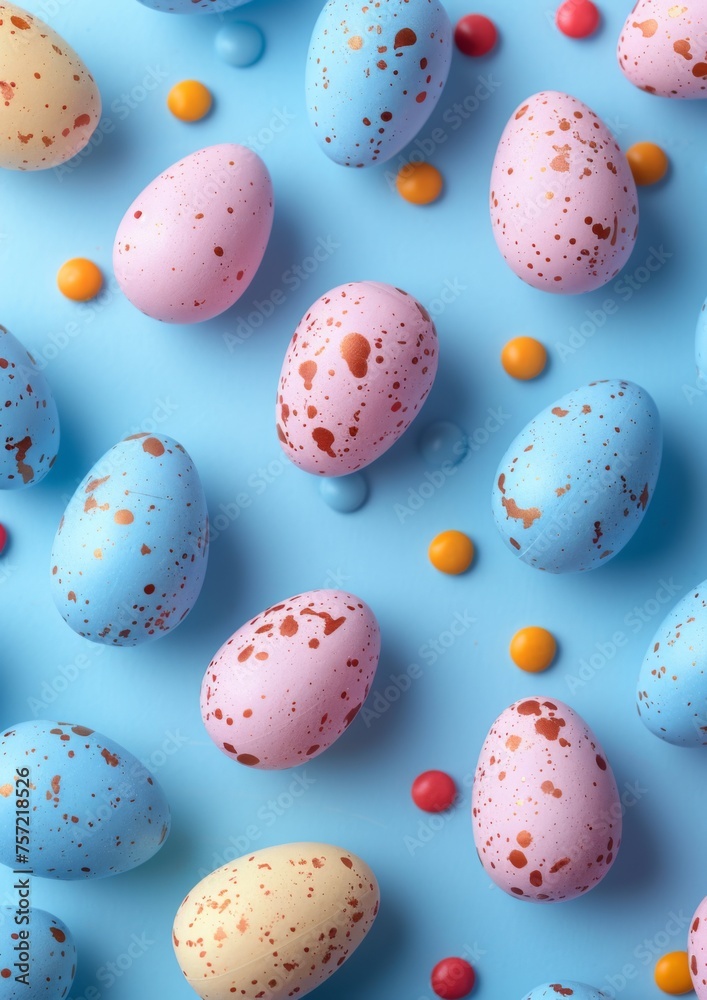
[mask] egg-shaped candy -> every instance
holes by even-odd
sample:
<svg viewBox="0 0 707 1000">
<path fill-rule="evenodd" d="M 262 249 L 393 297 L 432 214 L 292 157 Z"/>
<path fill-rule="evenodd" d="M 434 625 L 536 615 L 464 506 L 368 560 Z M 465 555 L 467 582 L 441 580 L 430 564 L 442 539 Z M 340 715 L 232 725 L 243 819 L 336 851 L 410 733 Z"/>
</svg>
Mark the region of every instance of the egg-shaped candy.
<svg viewBox="0 0 707 1000">
<path fill-rule="evenodd" d="M 273 195 L 271 179 L 264 162 L 251 149 L 232 144 L 220 144 L 197 151 L 168 168 L 146 187 L 125 213 L 117 232 L 113 252 L 114 274 L 125 296 L 139 309 L 152 318 L 171 323 L 197 323 L 217 316 L 234 304 L 245 292 L 259 268 L 267 246 L 273 222 Z"/>
<path fill-rule="evenodd" d="M 410 3 L 406 0 L 382 0 L 376 3 L 364 4 L 350 0 L 328 0 L 315 25 L 309 49 L 306 73 L 306 96 L 310 121 L 320 147 L 335 162 L 346 166 L 363 167 L 385 162 L 397 154 L 416 136 L 431 114 L 440 97 L 448 75 L 451 62 L 453 31 L 448 15 L 439 0 Z"/>
<path fill-rule="evenodd" d="M 54 167 L 70 159 L 85 147 L 99 122 L 101 111 L 100 94 L 93 78 L 79 56 L 56 32 L 38 18 L 12 3 L 0 1 L 0 167 L 17 170 L 36 170 Z"/>
<path fill-rule="evenodd" d="M 688 953 L 690 973 L 694 989 L 699 1000 L 707 1000 L 707 897 L 705 897 L 697 908 L 690 925 L 688 941 Z"/>
<path fill-rule="evenodd" d="M 695 342 L 695 347 L 696 363 L 699 376 L 704 379 L 707 379 L 707 298 L 700 309 L 696 331 Z"/>
<path fill-rule="evenodd" d="M 16 829 L 23 825 L 16 817 L 28 812 L 30 827 L 29 844 L 23 844 L 26 866 L 35 876 L 63 880 L 97 879 L 131 870 L 149 860 L 166 840 L 170 827 L 170 811 L 161 787 L 139 760 L 113 740 L 85 726 L 65 722 L 33 721 L 17 725 L 0 734 L 0 862 L 12 868 L 16 867 Z"/>
<path fill-rule="evenodd" d="M 638 202 L 635 183 L 626 159 L 608 127 L 588 106 L 570 95 L 548 90 L 529 97 L 514 111 L 501 137 L 492 168 L 490 203 L 493 234 L 504 259 L 516 275 L 535 288 L 554 293 L 575 294 L 596 290 L 617 275 L 631 255 L 638 229 Z"/>
<path fill-rule="evenodd" d="M 194 14 L 223 13 L 250 2 L 250 0 L 139 0 L 147 7 L 159 11 L 181 14 Z"/>
<path fill-rule="evenodd" d="M 353 953 L 370 930 L 379 908 L 379 889 L 373 872 L 359 857 L 339 847 L 318 843 L 297 843 L 260 849 L 221 867 L 197 884 L 189 893 L 178 910 L 173 928 L 173 942 L 176 958 L 188 983 L 203 1000 L 229 1000 L 236 995 L 243 1000 L 281 1000 L 304 996 L 331 976 Z"/>
<path fill-rule="evenodd" d="M 380 654 L 380 630 L 373 612 L 362 600 L 346 592 L 334 590 L 315 590 L 287 599 L 265 610 L 237 631 L 217 652 L 204 675 L 201 697 L 202 717 L 210 737 L 223 752 L 241 763 L 257 768 L 276 769 L 291 767 L 313 758 L 333 744 L 356 717 L 369 691 Z"/>
<path fill-rule="evenodd" d="M 685 747 L 707 746 L 707 580 L 689 592 L 669 613 L 653 637 L 643 661 L 638 680 L 637 702 L 638 714 L 648 729 L 666 742 Z"/>
<path fill-rule="evenodd" d="M 204 493 L 195 467 L 184 448 L 169 437 L 141 433 L 121 441 L 100 459 L 79 485 L 67 507 L 56 534 L 51 559 L 51 589 L 55 605 L 72 629 L 93 642 L 130 647 L 166 635 L 188 615 L 199 596 L 206 570 L 208 554 L 208 515 Z"/>
<path fill-rule="evenodd" d="M 638 0 L 622 28 L 617 53 L 620 68 L 631 83 L 650 94 L 671 98 L 707 98 L 707 9 L 703 2 L 675 3 L 675 0 Z"/>
<path fill-rule="evenodd" d="M 418 413 L 434 382 L 438 360 L 438 344 L 435 326 L 426 309 L 408 293 L 381 283 L 366 281 L 342 285 L 326 293 L 310 307 L 291 339 L 281 371 L 276 408 L 277 434 L 286 456 L 301 469 L 318 475 L 339 476 L 361 469 L 379 457 L 401 436 Z"/>
<path fill-rule="evenodd" d="M 657 407 L 648 393 L 638 385 L 624 380 L 610 380 L 591 383 L 569 393 L 540 413 L 515 439 L 498 466 L 491 501 L 497 526 L 507 547 L 528 565 L 554 573 L 575 572 L 593 569 L 606 563 L 626 545 L 640 524 L 655 490 L 662 452 L 662 433 Z"/>
<path fill-rule="evenodd" d="M 21 489 L 41 481 L 54 464 L 59 449 L 60 433 L 57 408 L 46 378 L 32 356 L 10 332 L 0 325 L 0 490 Z"/>
<path fill-rule="evenodd" d="M 610 1000 L 608 994 L 589 985 L 563 980 L 559 983 L 548 983 L 531 990 L 523 1000 L 560 1000 L 560 998 L 572 998 L 572 1000 Z"/>
<path fill-rule="evenodd" d="M 526 901 L 549 902 L 571 899 L 596 886 L 610 870 L 621 842 L 622 810 L 615 778 L 596 736 L 577 713 L 558 700 L 537 696 L 516 701 L 497 718 L 484 742 L 475 773 L 472 797 L 473 836 L 478 854 L 486 873 L 503 891 Z"/>
<path fill-rule="evenodd" d="M 30 996 L 35 1000 L 64 1000 L 68 995 L 76 973 L 76 948 L 70 931 L 62 921 L 46 911 L 32 907 L 24 908 L 1 906 L 0 912 L 0 1000 L 22 1000 Z"/>
</svg>

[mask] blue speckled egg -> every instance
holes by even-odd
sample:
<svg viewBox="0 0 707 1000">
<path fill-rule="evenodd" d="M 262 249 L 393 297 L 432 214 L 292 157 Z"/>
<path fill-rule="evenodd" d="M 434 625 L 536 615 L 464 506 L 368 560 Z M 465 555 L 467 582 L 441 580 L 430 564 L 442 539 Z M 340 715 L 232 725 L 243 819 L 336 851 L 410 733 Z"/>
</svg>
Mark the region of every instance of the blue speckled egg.
<svg viewBox="0 0 707 1000">
<path fill-rule="evenodd" d="M 63 1000 L 69 993 L 76 971 L 76 950 L 71 933 L 63 922 L 44 910 L 33 908 L 18 911 L 18 907 L 2 906 L 0 910 L 0 1000 L 23 1000 L 30 997 L 34 1000 Z"/>
<path fill-rule="evenodd" d="M 182 14 L 224 13 L 251 1 L 249 0 L 139 0 L 147 7 L 159 11 Z"/>
<path fill-rule="evenodd" d="M 10 728 L 0 736 L 0 863 L 16 868 L 15 817 L 25 809 L 29 811 L 30 833 L 26 867 L 36 876 L 64 880 L 96 879 L 125 872 L 149 860 L 166 840 L 170 827 L 170 811 L 161 787 L 140 761 L 114 741 L 85 726 L 33 720 Z"/>
<path fill-rule="evenodd" d="M 0 325 L 0 490 L 20 489 L 41 481 L 54 464 L 59 448 L 60 435 L 57 409 L 47 380 L 32 357 L 9 331 Z"/>
<path fill-rule="evenodd" d="M 572 998 L 572 1000 L 610 1000 L 608 994 L 588 985 L 564 980 L 560 983 L 549 983 L 534 988 L 523 1000 L 560 1000 L 560 998 Z"/>
<path fill-rule="evenodd" d="M 594 382 L 569 393 L 532 420 L 516 438 L 499 464 L 493 489 L 492 503 L 495 520 L 505 543 L 525 564 L 554 573 L 575 572 L 593 569 L 611 559 L 625 546 L 639 525 L 653 495 L 662 455 L 662 435 L 657 407 L 648 393 L 636 384 L 621 379 Z"/>
<path fill-rule="evenodd" d="M 643 661 L 638 680 L 637 705 L 639 715 L 648 729 L 667 742 L 686 747 L 698 747 L 707 745 L 707 580 L 689 593 L 670 611 L 653 637 Z"/>
<path fill-rule="evenodd" d="M 698 371 L 702 378 L 707 378 L 707 299 L 705 299 L 700 311 L 696 330 L 695 347 L 696 363 Z"/>
<path fill-rule="evenodd" d="M 112 448 L 88 473 L 69 502 L 55 538 L 51 561 L 51 589 L 55 604 L 67 623 L 79 634 L 99 643 L 132 646 L 166 635 L 186 617 L 199 596 L 206 570 L 208 551 L 208 517 L 205 497 L 196 469 L 184 448 L 169 437 L 140 434 L 129 437 Z"/>
<path fill-rule="evenodd" d="M 437 0 L 381 0 L 377 3 L 365 3 L 360 0 L 329 0 L 318 18 L 310 44 L 306 74 L 306 95 L 310 120 L 321 148 L 333 160 L 341 165 L 362 167 L 385 162 L 398 153 L 414 138 L 429 117 L 438 101 L 447 78 L 451 62 L 453 30 L 445 9 Z"/>
</svg>

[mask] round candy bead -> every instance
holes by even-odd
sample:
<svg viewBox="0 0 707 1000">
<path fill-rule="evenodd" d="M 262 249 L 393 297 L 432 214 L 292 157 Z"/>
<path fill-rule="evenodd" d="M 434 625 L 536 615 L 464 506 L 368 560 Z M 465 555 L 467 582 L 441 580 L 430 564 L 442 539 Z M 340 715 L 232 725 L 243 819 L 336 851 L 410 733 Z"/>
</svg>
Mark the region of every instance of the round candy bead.
<svg viewBox="0 0 707 1000">
<path fill-rule="evenodd" d="M 551 665 L 556 653 L 556 642 L 552 634 L 544 628 L 533 626 L 528 626 L 516 632 L 511 641 L 509 650 L 512 661 L 522 670 L 533 673 L 543 671 Z"/>
<path fill-rule="evenodd" d="M 543 344 L 530 336 L 519 336 L 506 343 L 501 352 L 501 362 L 505 371 L 514 378 L 521 380 L 528 380 L 536 377 L 545 369 L 547 362 L 547 351 Z"/>
<path fill-rule="evenodd" d="M 429 770 L 418 775 L 412 785 L 411 793 L 415 805 L 422 810 L 431 813 L 436 813 L 444 811 L 450 808 L 456 800 L 457 792 L 455 783 L 451 776 L 444 772 L 437 770 Z"/>
<path fill-rule="evenodd" d="M 491 52 L 497 43 L 498 33 L 495 24 L 487 17 L 481 14 L 469 14 L 462 18 L 455 27 L 454 38 L 456 46 L 463 54 L 473 57 L 483 56 Z"/>
<path fill-rule="evenodd" d="M 593 34 L 598 28 L 601 17 L 598 9 L 592 0 L 567 0 L 558 7 L 556 14 L 556 23 L 559 30 L 568 37 L 577 38 L 585 38 Z"/>
<path fill-rule="evenodd" d="M 421 434 L 418 443 L 419 449 L 425 461 L 431 466 L 439 468 L 445 463 L 449 463 L 453 466 L 457 465 L 467 456 L 469 449 L 469 443 L 466 433 L 457 425 L 449 421 L 438 421 L 428 426 Z"/>
<path fill-rule="evenodd" d="M 430 544 L 428 551 L 429 559 L 433 566 L 441 572 L 452 575 L 457 575 L 465 572 L 470 566 L 474 557 L 474 544 L 466 534 L 456 530 L 448 530 L 436 536 Z"/>
<path fill-rule="evenodd" d="M 681 995 L 692 992 L 693 988 L 689 966 L 688 955 L 686 951 L 675 951 L 662 956 L 655 965 L 654 976 L 657 986 L 664 992 L 671 995 Z"/>
<path fill-rule="evenodd" d="M 88 301 L 94 298 L 101 290 L 103 283 L 103 278 L 100 270 L 96 264 L 86 258 L 74 258 L 64 263 L 57 273 L 57 284 L 60 291 L 64 296 L 74 301 Z"/>
<path fill-rule="evenodd" d="M 211 109 L 212 103 L 212 95 L 208 88 L 197 80 L 184 80 L 174 85 L 169 92 L 167 98 L 167 106 L 171 113 L 180 120 L 186 122 L 195 122 L 205 117 Z"/>
<path fill-rule="evenodd" d="M 464 959 L 457 957 L 450 957 L 442 960 L 434 967 L 431 977 L 431 986 L 436 995 L 445 1000 L 461 1000 L 472 991 L 475 981 L 475 974 L 472 966 Z"/>
<path fill-rule="evenodd" d="M 427 162 L 408 163 L 400 169 L 396 179 L 396 187 L 401 197 L 412 204 L 425 205 L 432 203 L 440 197 L 444 184 L 442 176 L 438 170 Z"/>
<path fill-rule="evenodd" d="M 242 68 L 250 66 L 257 62 L 262 56 L 265 46 L 265 40 L 262 32 L 255 24 L 244 22 L 235 22 L 226 25 L 217 33 L 215 43 L 217 55 L 224 61 L 232 66 Z"/>
<path fill-rule="evenodd" d="M 319 485 L 320 495 L 327 505 L 339 513 L 351 513 L 359 509 L 366 501 L 368 494 L 368 488 L 366 480 L 361 473 L 353 473 L 342 477 L 331 477 L 320 480 Z"/>
<path fill-rule="evenodd" d="M 7 531 L 4 525 L 0 524 L 0 553 L 1 555 L 6 545 L 8 536 Z"/>
<path fill-rule="evenodd" d="M 631 146 L 626 153 L 627 160 L 636 184 L 640 186 L 652 185 L 662 180 L 668 171 L 669 163 L 668 159 L 662 148 L 651 142 L 640 142 Z"/>
</svg>

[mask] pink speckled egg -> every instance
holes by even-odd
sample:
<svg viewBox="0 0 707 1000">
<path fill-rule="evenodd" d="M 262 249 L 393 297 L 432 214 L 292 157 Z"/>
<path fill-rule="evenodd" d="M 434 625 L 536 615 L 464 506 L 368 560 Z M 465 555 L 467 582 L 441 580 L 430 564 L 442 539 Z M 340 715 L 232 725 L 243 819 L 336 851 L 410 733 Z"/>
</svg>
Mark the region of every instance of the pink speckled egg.
<svg viewBox="0 0 707 1000">
<path fill-rule="evenodd" d="M 305 471 L 325 476 L 339 476 L 364 468 L 392 446 L 417 415 L 432 386 L 437 369 L 438 349 L 436 329 L 427 311 L 416 299 L 400 289 L 376 282 L 365 281 L 342 285 L 328 292 L 313 304 L 295 331 L 286 354 L 280 378 L 276 409 L 277 431 L 282 448 L 290 460 Z"/>
<path fill-rule="evenodd" d="M 691 922 L 688 941 L 688 951 L 690 971 L 694 989 L 699 1000 L 707 1000 L 707 897 L 705 897 L 696 910 Z"/>
<path fill-rule="evenodd" d="M 258 270 L 269 239 L 273 218 L 273 193 L 269 171 L 256 153 L 240 145 L 222 144 L 199 150 L 170 167 L 143 190 L 127 211 L 120 224 L 115 241 L 113 255 L 115 275 L 126 297 L 141 311 L 158 320 L 173 323 L 197 323 L 221 314 L 242 296 Z"/>
<path fill-rule="evenodd" d="M 621 839 L 622 809 L 614 776 L 596 737 L 576 712 L 563 703 L 538 696 L 518 701 L 503 712 L 493 725 L 482 748 L 475 775 L 472 799 L 473 836 L 480 859 L 489 877 L 506 893 L 531 901 L 550 902 L 574 898 L 598 884 L 608 872 L 616 856 Z"/>
<path fill-rule="evenodd" d="M 631 255 L 638 229 L 638 204 L 635 183 L 625 157 L 607 126 L 590 108 L 572 96 L 549 90 L 529 97 L 513 113 L 502 135 L 493 164 L 490 203 L 493 233 L 500 251 L 515 274 L 533 287 L 554 293 L 575 294 L 596 290 L 617 275 Z"/>
<path fill-rule="evenodd" d="M 337 590 L 316 590 L 292 597 L 265 610 L 233 634 L 211 661 L 202 682 L 201 711 L 207 731 L 219 749 L 242 764 L 263 769 L 290 768 L 318 755 L 332 745 L 356 717 L 367 695 L 378 664 L 380 649 L 380 630 L 372 610 L 356 596 Z"/>
<path fill-rule="evenodd" d="M 629 81 L 646 92 L 663 97 L 688 99 L 707 98 L 707 6 L 703 0 L 690 0 L 686 3 L 676 3 L 672 0 L 638 0 L 625 23 L 620 36 L 617 54 L 620 67 Z"/>
</svg>

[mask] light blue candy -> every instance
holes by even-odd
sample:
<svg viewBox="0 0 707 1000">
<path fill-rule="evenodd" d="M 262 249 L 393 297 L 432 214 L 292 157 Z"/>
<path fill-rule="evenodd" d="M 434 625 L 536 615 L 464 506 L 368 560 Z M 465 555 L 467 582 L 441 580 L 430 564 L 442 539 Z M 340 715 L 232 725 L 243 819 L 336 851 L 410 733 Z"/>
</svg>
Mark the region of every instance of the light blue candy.
<svg viewBox="0 0 707 1000">
<path fill-rule="evenodd" d="M 319 491 L 322 498 L 332 509 L 340 513 L 351 513 L 359 509 L 366 501 L 368 494 L 368 488 L 366 480 L 362 474 L 354 473 L 343 477 L 321 479 L 319 483 Z"/>
<path fill-rule="evenodd" d="M 440 468 L 446 463 L 450 463 L 453 467 L 460 463 L 468 455 L 469 445 L 466 433 L 455 423 L 448 421 L 438 421 L 428 426 L 422 433 L 419 440 L 419 450 L 428 465 L 435 468 Z"/>
<path fill-rule="evenodd" d="M 265 40 L 262 32 L 258 26 L 251 23 L 238 21 L 225 25 L 217 34 L 215 43 L 217 55 L 225 62 L 234 67 L 247 67 L 252 65 L 260 59 L 264 51 L 265 45 Z"/>
<path fill-rule="evenodd" d="M 695 349 L 696 363 L 699 374 L 703 378 L 707 378 L 707 299 L 705 299 L 700 312 L 696 330 Z"/>
</svg>

